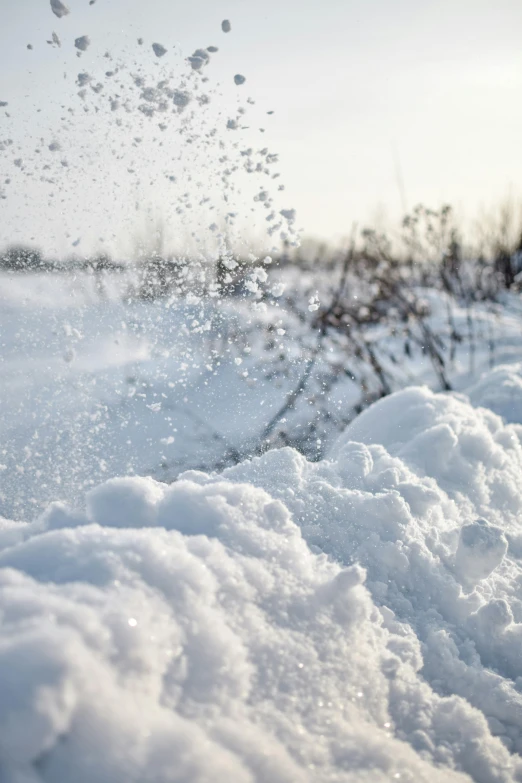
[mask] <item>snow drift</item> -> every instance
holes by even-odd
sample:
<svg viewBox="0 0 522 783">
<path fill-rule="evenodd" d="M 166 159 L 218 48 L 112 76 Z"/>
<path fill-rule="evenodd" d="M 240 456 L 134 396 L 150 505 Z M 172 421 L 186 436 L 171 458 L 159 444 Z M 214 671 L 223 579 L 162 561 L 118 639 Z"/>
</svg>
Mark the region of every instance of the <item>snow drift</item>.
<svg viewBox="0 0 522 783">
<path fill-rule="evenodd" d="M 31 524 L 3 521 L 0 527 L 0 776 L 1 783 L 189 782 L 231 779 L 234 783 L 320 781 L 522 781 L 522 606 L 521 599 L 522 428 L 458 396 L 439 395 L 415 387 L 393 395 L 370 408 L 347 429 L 325 461 L 311 464 L 293 449 L 278 450 L 215 475 L 188 471 L 171 487 L 145 478 L 115 478 L 88 493 L 82 511 L 56 503 Z"/>
</svg>

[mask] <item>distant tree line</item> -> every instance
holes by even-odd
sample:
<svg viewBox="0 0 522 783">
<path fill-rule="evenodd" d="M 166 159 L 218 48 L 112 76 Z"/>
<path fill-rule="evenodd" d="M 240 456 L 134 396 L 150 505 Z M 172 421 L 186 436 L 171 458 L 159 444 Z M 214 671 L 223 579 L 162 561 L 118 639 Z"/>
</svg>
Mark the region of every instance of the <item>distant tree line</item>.
<svg viewBox="0 0 522 783">
<path fill-rule="evenodd" d="M 74 256 L 61 260 L 46 258 L 40 250 L 23 244 L 17 244 L 8 246 L 0 251 L 0 270 L 23 273 L 49 271 L 91 271 L 95 272 L 110 271 L 120 271 L 124 270 L 124 265 L 115 261 L 107 254 L 98 254 L 91 257 L 80 257 Z"/>
</svg>

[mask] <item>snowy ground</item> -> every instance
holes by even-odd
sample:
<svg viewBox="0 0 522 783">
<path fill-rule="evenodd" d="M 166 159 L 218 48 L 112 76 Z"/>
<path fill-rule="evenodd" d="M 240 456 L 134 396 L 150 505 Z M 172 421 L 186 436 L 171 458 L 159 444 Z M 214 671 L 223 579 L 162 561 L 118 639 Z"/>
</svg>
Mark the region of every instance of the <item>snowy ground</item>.
<svg viewBox="0 0 522 783">
<path fill-rule="evenodd" d="M 57 498 L 76 505 L 87 489 L 113 476 L 139 474 L 170 482 L 186 468 L 214 469 L 231 453 L 244 457 L 256 451 L 262 432 L 303 373 L 308 349 L 313 349 L 316 333 L 285 306 L 285 298 L 273 299 L 273 305 L 254 311 L 255 299 L 202 298 L 128 302 L 126 293 L 133 283 L 129 275 L 110 275 L 104 279 L 101 293 L 94 277 L 81 273 L 74 275 L 0 275 L 0 393 L 4 412 L 0 424 L 0 515 L 17 519 L 31 518 Z M 371 389 L 371 371 L 356 368 L 356 359 L 343 353 L 344 348 L 333 340 L 294 410 L 285 415 L 286 426 L 296 441 L 321 404 L 328 417 L 308 444 L 307 453 L 320 457 L 353 417 L 361 395 L 361 382 Z M 465 339 L 457 347 L 448 368 L 453 388 L 465 390 L 491 366 L 520 360 L 521 310 L 515 297 L 505 307 L 477 306 L 474 321 L 475 349 L 472 355 Z M 404 337 L 384 325 L 367 331 L 394 391 L 419 382 L 441 388 L 428 355 L 412 343 L 409 357 L 404 356 Z M 447 304 L 441 294 L 424 292 L 433 312 L 432 325 L 448 343 Z M 283 279 L 292 295 L 300 290 L 292 268 L 270 271 L 275 280 Z M 467 313 L 453 304 L 453 326 L 466 336 Z M 322 381 L 334 365 L 339 371 L 335 384 L 324 387 Z M 503 415 L 495 390 L 489 395 L 488 405 Z M 305 313 L 311 287 L 301 275 Z M 357 383 L 346 373 L 347 363 L 358 373 Z"/>
<path fill-rule="evenodd" d="M 212 464 L 221 457 L 229 441 L 242 445 L 260 428 L 284 398 L 292 379 L 275 384 L 245 370 L 242 361 L 250 356 L 241 349 L 240 331 L 246 319 L 248 304 L 238 311 L 224 306 L 224 301 L 189 304 L 179 301 L 126 303 L 120 295 L 129 281 L 111 280 L 101 301 L 92 279 L 45 276 L 31 278 L 22 276 L 7 279 L 0 294 L 2 398 L 9 415 L 3 417 L 0 433 L 3 480 L 0 492 L 0 514 L 25 518 L 57 498 L 75 502 L 86 488 L 108 477 L 133 473 L 151 474 L 172 478 L 184 468 Z"/>
<path fill-rule="evenodd" d="M 2 523 L 0 587 L 3 621 L 0 655 L 7 677 L 0 679 L 0 746 L 3 781 L 208 781 L 228 775 L 235 781 L 450 781 L 506 781 L 522 779 L 522 718 L 521 671 L 522 605 L 520 598 L 522 428 L 458 398 L 415 388 L 390 396 L 361 415 L 322 462 L 310 463 L 292 449 L 277 450 L 226 471 L 222 476 L 191 472 L 170 487 L 146 478 L 113 479 L 87 494 L 85 509 L 74 512 L 55 503 L 34 524 Z M 520 376 L 511 370 L 511 389 L 520 389 Z"/>
<path fill-rule="evenodd" d="M 158 463 L 199 466 L 223 452 L 223 439 L 239 444 L 262 428 L 296 378 L 276 384 L 254 373 L 260 357 L 236 348 L 248 318 L 240 306 L 124 302 L 119 277 L 106 286 L 103 302 L 86 280 L 16 277 L 2 287 L 2 497 L 4 520 L 0 523 L 0 706 L 0 783 L 114 783 L 134 781 L 200 783 L 228 778 L 236 782 L 478 781 L 484 783 L 522 780 L 522 527 L 522 369 L 515 309 L 496 317 L 496 356 L 502 364 L 486 371 L 489 348 L 475 356 L 477 378 L 470 378 L 466 357 L 456 358 L 454 376 L 464 393 L 438 394 L 418 386 L 399 391 L 368 408 L 312 463 L 291 448 L 274 450 L 214 474 L 191 469 L 170 485 L 143 476 L 111 477 L 156 471 Z M 427 377 L 429 366 L 418 361 L 414 371 Z M 234 351 L 221 350 L 233 334 Z"/>
</svg>

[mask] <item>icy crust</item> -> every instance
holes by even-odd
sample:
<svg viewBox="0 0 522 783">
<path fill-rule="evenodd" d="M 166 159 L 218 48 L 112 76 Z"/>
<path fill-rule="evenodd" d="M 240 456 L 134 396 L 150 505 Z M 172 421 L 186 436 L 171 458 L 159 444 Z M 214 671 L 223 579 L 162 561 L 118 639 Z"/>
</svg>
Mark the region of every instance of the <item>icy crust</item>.
<svg viewBox="0 0 522 783">
<path fill-rule="evenodd" d="M 520 430 L 487 411 L 473 408 L 466 400 L 414 389 L 391 396 L 365 412 L 339 440 L 329 460 L 311 464 L 291 448 L 273 452 L 214 476 L 191 471 L 170 487 L 145 478 L 112 479 L 88 494 L 83 512 L 55 504 L 32 524 L 4 522 L 0 527 L 0 779 L 3 783 L 139 781 L 187 783 L 231 779 L 235 783 L 321 781 L 479 781 L 483 783 L 522 780 L 522 694 L 521 621 L 518 517 L 522 500 Z M 399 435 L 408 426 L 410 438 Z"/>
</svg>

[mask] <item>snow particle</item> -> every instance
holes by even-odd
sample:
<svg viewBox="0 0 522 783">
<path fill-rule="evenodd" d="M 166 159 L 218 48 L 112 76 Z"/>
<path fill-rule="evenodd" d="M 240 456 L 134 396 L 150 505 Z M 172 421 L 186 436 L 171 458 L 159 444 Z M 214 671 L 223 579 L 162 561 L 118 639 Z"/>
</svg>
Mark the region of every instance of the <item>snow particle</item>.
<svg viewBox="0 0 522 783">
<path fill-rule="evenodd" d="M 53 12 L 58 18 L 62 18 L 64 16 L 68 15 L 70 12 L 69 8 L 63 3 L 59 0 L 50 0 L 51 8 Z"/>
<path fill-rule="evenodd" d="M 91 42 L 89 37 L 85 35 L 80 37 L 75 40 L 75 44 L 74 44 L 77 49 L 81 51 L 86 51 L 90 45 Z"/>
<path fill-rule="evenodd" d="M 231 25 L 230 20 L 226 19 L 222 21 L 221 27 L 223 32 L 227 33 L 231 31 Z"/>
<path fill-rule="evenodd" d="M 193 55 L 187 58 L 191 66 L 195 70 L 201 70 L 202 67 L 208 64 L 210 58 L 207 50 L 203 49 L 197 49 L 193 54 Z"/>
<path fill-rule="evenodd" d="M 173 103 L 177 106 L 180 111 L 184 109 L 190 102 L 191 96 L 189 92 L 179 90 L 175 90 L 172 97 Z"/>
<path fill-rule="evenodd" d="M 90 82 L 92 77 L 88 74 L 88 73 L 84 72 L 83 73 L 79 73 L 77 77 L 77 82 L 78 86 L 83 87 Z"/>
<path fill-rule="evenodd" d="M 296 218 L 296 210 L 294 209 L 284 209 L 280 211 L 280 215 L 290 223 L 294 222 Z"/>
<path fill-rule="evenodd" d="M 153 50 L 155 54 L 158 58 L 162 57 L 167 53 L 167 49 L 162 45 L 158 43 L 153 43 L 152 46 Z M 139 39 L 137 43 L 140 43 L 143 39 Z"/>
<path fill-rule="evenodd" d="M 245 83 L 246 79 L 247 78 L 240 74 L 236 74 L 234 77 L 234 81 L 236 85 L 241 85 Z"/>
</svg>

